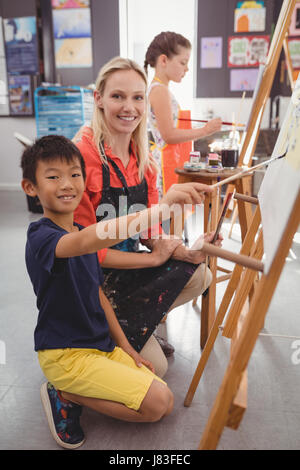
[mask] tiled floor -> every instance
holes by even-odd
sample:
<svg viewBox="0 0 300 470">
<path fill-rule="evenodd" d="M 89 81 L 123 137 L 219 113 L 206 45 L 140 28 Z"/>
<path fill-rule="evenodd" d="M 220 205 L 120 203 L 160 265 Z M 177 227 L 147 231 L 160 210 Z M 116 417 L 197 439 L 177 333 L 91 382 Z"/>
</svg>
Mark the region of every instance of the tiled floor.
<svg viewBox="0 0 300 470">
<path fill-rule="evenodd" d="M 44 380 L 33 347 L 33 332 L 36 320 L 35 298 L 25 269 L 24 250 L 26 231 L 29 222 L 40 216 L 28 213 L 25 198 L 21 192 L 0 191 L 1 230 L 0 235 L 1 284 L 0 325 L 0 449 L 59 449 L 50 434 L 39 396 L 39 389 Z M 298 232 L 270 308 L 262 333 L 273 335 L 259 337 L 249 364 L 248 408 L 239 429 L 235 431 L 225 428 L 217 449 L 300 449 L 300 339 L 300 236 Z M 87 439 L 81 449 L 95 449 L 122 450 L 126 449 L 187 450 L 196 449 L 198 445 L 225 370 L 229 355 L 229 340 L 219 335 L 191 406 L 187 409 L 182 404 L 200 355 L 199 342 L 199 311 L 190 304 L 175 309 L 169 316 L 166 323 L 159 326 L 161 331 L 175 347 L 175 354 L 169 361 L 169 369 L 165 378 L 175 395 L 175 406 L 172 414 L 157 424 L 134 424 L 117 421 L 85 409 L 81 420 Z M 239 251 L 239 231 L 236 225 L 232 238 L 225 240 L 223 247 Z M 224 283 L 218 285 L 217 305 L 221 300 L 225 287 Z M 194 227 L 190 226 L 189 233 L 195 233 Z M 228 234 L 228 223 L 223 231 Z"/>
</svg>

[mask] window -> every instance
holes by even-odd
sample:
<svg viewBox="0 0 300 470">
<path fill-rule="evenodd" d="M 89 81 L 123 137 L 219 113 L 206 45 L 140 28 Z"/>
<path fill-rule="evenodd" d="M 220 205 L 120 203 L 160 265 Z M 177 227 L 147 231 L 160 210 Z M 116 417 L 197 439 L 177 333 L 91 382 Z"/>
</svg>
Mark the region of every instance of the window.
<svg viewBox="0 0 300 470">
<path fill-rule="evenodd" d="M 193 72 L 194 68 L 193 66 L 195 50 L 195 18 L 198 16 L 195 14 L 196 0 L 119 0 L 120 22 L 120 56 L 127 57 L 133 59 L 143 67 L 146 50 L 154 37 L 162 31 L 174 31 L 181 34 L 189 39 L 193 47 L 191 57 L 189 64 L 189 71 L 183 80 L 180 84 L 170 83 L 170 89 L 174 94 L 182 109 L 192 109 L 193 105 L 194 76 Z M 153 77 L 153 70 L 148 68 L 149 83 Z"/>
</svg>

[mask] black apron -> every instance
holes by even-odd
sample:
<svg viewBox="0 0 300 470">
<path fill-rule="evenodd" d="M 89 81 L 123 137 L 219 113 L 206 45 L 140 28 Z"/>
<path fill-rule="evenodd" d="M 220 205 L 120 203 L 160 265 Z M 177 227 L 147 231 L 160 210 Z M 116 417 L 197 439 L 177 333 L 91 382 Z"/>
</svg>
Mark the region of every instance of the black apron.
<svg viewBox="0 0 300 470">
<path fill-rule="evenodd" d="M 108 298 L 114 310 L 120 324 L 130 344 L 139 352 L 143 347 L 197 268 L 198 265 L 170 259 L 160 267 L 132 269 L 117 269 L 103 268 L 104 278 L 103 291 Z M 132 205 L 141 204 L 147 208 L 148 196 L 148 187 L 145 177 L 140 184 L 128 187 L 124 175 L 113 160 L 107 157 L 107 159 L 112 165 L 123 186 L 119 188 L 110 186 L 110 171 L 108 165 L 102 163 L 103 179 L 103 189 L 101 201 L 95 215 L 98 221 L 103 218 L 103 204 L 112 204 L 118 217 L 124 215 L 129 212 Z M 139 247 L 139 236 L 126 240 L 110 248 L 126 251 L 137 252 Z M 124 204 L 125 199 L 121 199 L 122 203 L 120 208 L 120 196 L 127 196 L 127 204 Z"/>
</svg>

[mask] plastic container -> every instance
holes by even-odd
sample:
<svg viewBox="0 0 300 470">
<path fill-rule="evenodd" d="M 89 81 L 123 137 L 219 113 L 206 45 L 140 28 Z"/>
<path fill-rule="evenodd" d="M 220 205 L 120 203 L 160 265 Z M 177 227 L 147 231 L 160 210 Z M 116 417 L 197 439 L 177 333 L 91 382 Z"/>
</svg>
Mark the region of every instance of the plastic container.
<svg viewBox="0 0 300 470">
<path fill-rule="evenodd" d="M 45 86 L 36 88 L 34 95 L 36 121 L 37 133 L 37 137 L 41 137 L 46 135 L 53 134 L 62 135 L 70 139 L 72 139 L 76 133 L 85 122 L 91 120 L 93 109 L 93 94 L 92 90 L 76 86 Z"/>
</svg>

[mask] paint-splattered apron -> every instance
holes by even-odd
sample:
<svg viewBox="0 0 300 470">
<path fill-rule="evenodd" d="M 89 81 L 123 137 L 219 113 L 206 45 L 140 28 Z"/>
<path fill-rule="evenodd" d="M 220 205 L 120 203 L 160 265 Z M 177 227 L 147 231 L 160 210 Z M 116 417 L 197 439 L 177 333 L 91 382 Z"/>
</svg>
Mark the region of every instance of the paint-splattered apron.
<svg viewBox="0 0 300 470">
<path fill-rule="evenodd" d="M 104 278 L 103 290 L 110 301 L 122 328 L 129 342 L 137 351 L 141 350 L 188 281 L 199 265 L 173 260 L 169 260 L 161 266 L 150 268 L 128 269 L 113 269 L 103 268 Z M 113 160 L 107 156 L 123 186 L 119 188 L 110 186 L 110 173 L 108 165 L 102 164 L 103 176 L 103 191 L 101 201 L 96 213 L 103 213 L 101 206 L 105 204 L 112 204 L 115 208 L 117 217 L 125 215 L 133 204 L 143 204 L 146 208 L 148 199 L 148 187 L 145 179 L 138 185 L 128 187 L 124 176 L 119 168 Z M 138 238 L 127 240 L 111 248 L 119 250 L 137 252 L 139 244 Z M 119 206 L 119 196 L 127 196 L 127 204 L 122 204 L 121 212 Z M 98 215 L 97 220 L 102 220 Z"/>
</svg>

